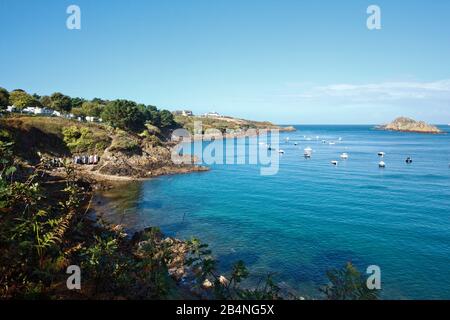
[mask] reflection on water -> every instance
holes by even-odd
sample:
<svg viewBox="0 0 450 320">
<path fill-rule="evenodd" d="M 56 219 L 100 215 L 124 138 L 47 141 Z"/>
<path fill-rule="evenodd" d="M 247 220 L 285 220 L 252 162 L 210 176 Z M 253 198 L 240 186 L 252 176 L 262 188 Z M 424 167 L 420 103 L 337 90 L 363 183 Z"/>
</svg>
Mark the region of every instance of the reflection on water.
<svg viewBox="0 0 450 320">
<path fill-rule="evenodd" d="M 93 206 L 94 210 L 101 218 L 110 223 L 124 225 L 129 230 L 136 231 L 147 226 L 145 223 L 145 216 L 142 216 L 137 208 L 137 204 L 142 198 L 142 182 L 138 181 L 132 182 L 123 182 L 115 183 L 111 189 L 104 191 L 97 192 L 93 199 Z"/>
</svg>

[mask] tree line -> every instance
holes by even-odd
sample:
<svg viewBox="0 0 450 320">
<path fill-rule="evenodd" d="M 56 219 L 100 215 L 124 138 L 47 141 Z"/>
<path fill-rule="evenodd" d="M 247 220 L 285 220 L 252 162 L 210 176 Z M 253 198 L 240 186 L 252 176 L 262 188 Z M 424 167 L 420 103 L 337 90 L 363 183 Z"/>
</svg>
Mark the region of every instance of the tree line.
<svg viewBox="0 0 450 320">
<path fill-rule="evenodd" d="M 144 125 L 148 123 L 159 128 L 170 128 L 176 125 L 172 112 L 163 109 L 161 110 L 152 105 L 147 105 L 129 100 L 119 99 L 110 101 L 98 98 L 90 100 L 78 97 L 71 97 L 58 92 L 49 95 L 30 94 L 21 89 L 16 89 L 9 92 L 4 88 L 0 88 L 0 109 L 4 109 L 10 105 L 14 105 L 18 110 L 22 110 L 27 107 L 43 107 L 55 110 L 64 113 L 70 113 L 77 117 L 97 117 L 114 127 L 130 131 L 139 132 L 144 129 Z"/>
</svg>

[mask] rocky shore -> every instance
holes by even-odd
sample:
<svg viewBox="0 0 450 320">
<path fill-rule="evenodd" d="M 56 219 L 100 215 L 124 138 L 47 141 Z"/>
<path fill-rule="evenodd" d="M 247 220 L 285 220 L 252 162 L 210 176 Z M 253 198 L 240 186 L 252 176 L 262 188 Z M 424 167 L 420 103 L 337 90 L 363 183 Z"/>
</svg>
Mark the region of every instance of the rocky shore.
<svg viewBox="0 0 450 320">
<path fill-rule="evenodd" d="M 399 117 L 392 122 L 388 124 L 377 127 L 378 129 L 383 130 L 391 131 L 410 132 L 419 133 L 438 134 L 443 132 L 435 126 L 426 123 L 422 121 L 416 121 L 410 118 L 404 117 Z"/>
</svg>

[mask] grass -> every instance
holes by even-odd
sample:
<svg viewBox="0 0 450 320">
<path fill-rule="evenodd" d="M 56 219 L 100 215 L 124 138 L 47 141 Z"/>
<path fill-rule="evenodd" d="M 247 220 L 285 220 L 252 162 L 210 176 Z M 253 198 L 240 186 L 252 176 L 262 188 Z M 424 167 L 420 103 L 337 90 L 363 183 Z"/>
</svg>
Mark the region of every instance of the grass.
<svg viewBox="0 0 450 320">
<path fill-rule="evenodd" d="M 101 154 L 111 143 L 111 129 L 103 125 L 92 123 L 86 123 L 73 120 L 56 117 L 14 115 L 0 119 L 0 127 L 6 129 L 14 138 L 16 142 L 14 151 L 23 158 L 28 160 L 37 161 L 39 157 L 37 152 L 56 157 L 66 157 L 71 155 L 75 152 L 91 152 Z M 80 140 L 75 139 L 68 143 L 64 140 L 64 131 L 71 127 L 75 131 L 84 132 L 84 135 L 80 135 Z"/>
</svg>

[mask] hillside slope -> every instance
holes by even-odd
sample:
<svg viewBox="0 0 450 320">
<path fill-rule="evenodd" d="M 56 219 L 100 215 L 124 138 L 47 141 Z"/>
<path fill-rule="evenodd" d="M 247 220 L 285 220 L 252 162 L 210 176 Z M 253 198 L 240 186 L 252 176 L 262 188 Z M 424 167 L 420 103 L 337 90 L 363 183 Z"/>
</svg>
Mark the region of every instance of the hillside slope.
<svg viewBox="0 0 450 320">
<path fill-rule="evenodd" d="M 95 165 L 75 165 L 79 172 L 100 179 L 120 177 L 133 179 L 150 177 L 163 174 L 182 173 L 194 171 L 202 171 L 206 168 L 190 165 L 174 164 L 171 159 L 170 143 L 164 141 L 165 137 L 152 134 L 140 135 L 127 132 L 104 125 L 57 118 L 26 116 L 14 116 L 0 119 L 0 128 L 9 132 L 15 141 L 14 152 L 25 161 L 33 165 L 39 161 L 41 155 L 52 158 L 65 158 L 71 160 L 74 155 L 98 155 L 100 159 L 99 163 Z"/>
<path fill-rule="evenodd" d="M 223 117 L 205 117 L 191 116 L 175 115 L 175 121 L 190 132 L 193 133 L 194 122 L 201 122 L 203 131 L 210 129 L 219 129 L 222 133 L 236 131 L 245 131 L 249 129 L 255 129 L 259 130 L 268 129 L 277 129 L 281 131 L 295 131 L 295 128 L 291 127 L 281 127 L 270 122 L 266 121 L 254 121 L 235 118 L 222 116 Z"/>
</svg>

